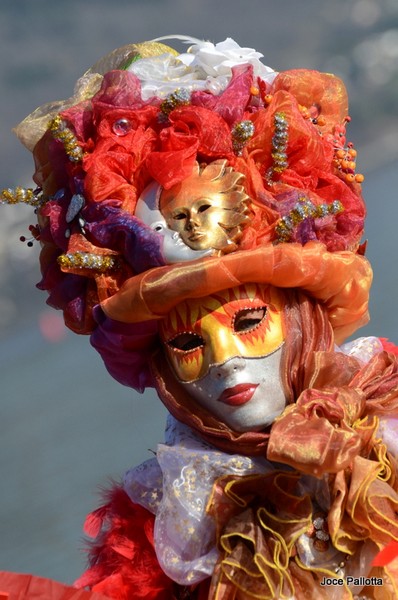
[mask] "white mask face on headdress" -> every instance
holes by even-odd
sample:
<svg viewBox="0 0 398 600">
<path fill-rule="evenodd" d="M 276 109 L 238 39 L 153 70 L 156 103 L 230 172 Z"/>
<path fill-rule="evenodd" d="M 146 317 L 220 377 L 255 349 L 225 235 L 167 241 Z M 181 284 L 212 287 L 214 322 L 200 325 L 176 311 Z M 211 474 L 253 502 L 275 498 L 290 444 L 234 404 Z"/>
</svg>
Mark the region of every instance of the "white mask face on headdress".
<svg viewBox="0 0 398 600">
<path fill-rule="evenodd" d="M 260 430 L 270 425 L 287 404 L 280 376 L 280 363 L 284 339 L 281 315 L 281 303 L 277 291 L 270 287 L 251 284 L 221 292 L 201 299 L 185 301 L 172 310 L 163 324 L 161 331 L 168 359 L 177 378 L 188 392 L 202 406 L 236 431 Z"/>
</svg>

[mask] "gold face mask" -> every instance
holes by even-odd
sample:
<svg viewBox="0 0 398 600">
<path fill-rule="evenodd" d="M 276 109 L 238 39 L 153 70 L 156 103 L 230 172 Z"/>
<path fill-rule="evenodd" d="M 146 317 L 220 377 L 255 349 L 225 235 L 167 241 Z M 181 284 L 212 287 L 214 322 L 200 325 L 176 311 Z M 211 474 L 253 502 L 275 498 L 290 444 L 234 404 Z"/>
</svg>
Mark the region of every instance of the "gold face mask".
<svg viewBox="0 0 398 600">
<path fill-rule="evenodd" d="M 246 203 L 248 199 L 242 186 L 237 184 L 244 176 L 226 165 L 226 160 L 218 160 L 204 167 L 196 166 L 192 175 L 181 183 L 174 186 L 169 190 L 163 190 L 160 199 L 160 210 L 166 221 L 169 228 L 178 232 L 186 245 L 195 250 L 215 249 L 225 253 L 236 249 L 238 240 L 241 236 L 242 226 L 250 219 L 246 216 L 247 208 Z"/>
<path fill-rule="evenodd" d="M 282 345 L 284 338 L 282 323 L 282 300 L 276 288 L 254 284 L 249 284 L 220 292 L 204 298 L 184 301 L 172 310 L 161 326 L 161 336 L 164 343 L 167 356 L 177 378 L 183 382 L 192 382 L 205 376 L 211 366 L 224 363 L 232 357 L 255 358 L 264 357 L 272 353 Z"/>
</svg>

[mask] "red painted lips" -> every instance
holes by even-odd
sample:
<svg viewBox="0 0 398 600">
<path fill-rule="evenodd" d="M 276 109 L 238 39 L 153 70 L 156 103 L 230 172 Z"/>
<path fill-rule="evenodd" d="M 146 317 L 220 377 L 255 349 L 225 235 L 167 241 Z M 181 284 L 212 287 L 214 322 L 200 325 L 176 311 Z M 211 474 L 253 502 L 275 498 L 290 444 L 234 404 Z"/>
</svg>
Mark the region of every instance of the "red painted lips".
<svg viewBox="0 0 398 600">
<path fill-rule="evenodd" d="M 232 388 L 228 388 L 222 393 L 218 399 L 218 401 L 231 406 L 240 406 L 245 404 L 250 401 L 255 391 L 259 384 L 238 384 Z"/>
</svg>

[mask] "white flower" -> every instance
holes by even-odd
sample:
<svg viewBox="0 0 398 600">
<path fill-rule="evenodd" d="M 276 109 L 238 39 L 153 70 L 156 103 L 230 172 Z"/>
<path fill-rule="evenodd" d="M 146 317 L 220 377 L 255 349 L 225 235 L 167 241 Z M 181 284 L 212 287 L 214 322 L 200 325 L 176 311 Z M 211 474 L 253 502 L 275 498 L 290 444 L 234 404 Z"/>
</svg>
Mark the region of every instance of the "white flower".
<svg viewBox="0 0 398 600">
<path fill-rule="evenodd" d="M 224 41 L 216 44 L 209 42 L 205 42 L 198 43 L 190 47 L 187 53 L 179 55 L 178 59 L 195 71 L 202 71 L 204 75 L 214 77 L 223 76 L 230 76 L 232 68 L 237 65 L 248 64 L 253 66 L 255 76 L 259 76 L 266 81 L 271 82 L 275 77 L 277 73 L 272 69 L 264 65 L 260 60 L 263 55 L 251 48 L 241 48 L 232 38 L 228 38 Z"/>
<path fill-rule="evenodd" d="M 142 98 L 146 100 L 154 96 L 164 98 L 179 88 L 191 90 L 195 89 L 195 80 L 196 76 L 183 64 L 170 54 L 162 54 L 162 55 L 142 59 L 132 63 L 127 70 L 132 72 L 138 77 L 141 82 L 142 88 Z"/>
<path fill-rule="evenodd" d="M 146 100 L 154 96 L 164 98 L 178 88 L 191 92 L 197 90 L 204 90 L 216 95 L 220 94 L 228 85 L 232 76 L 232 68 L 238 65 L 249 64 L 253 66 L 255 77 L 259 77 L 270 84 L 277 74 L 273 69 L 262 64 L 260 60 L 263 55 L 250 48 L 241 48 L 232 38 L 228 38 L 224 41 L 216 44 L 198 41 L 189 48 L 188 52 L 176 56 L 166 53 L 162 55 L 145 58 L 132 63 L 127 69 L 132 72 L 140 79 L 142 86 L 142 98 Z"/>
</svg>

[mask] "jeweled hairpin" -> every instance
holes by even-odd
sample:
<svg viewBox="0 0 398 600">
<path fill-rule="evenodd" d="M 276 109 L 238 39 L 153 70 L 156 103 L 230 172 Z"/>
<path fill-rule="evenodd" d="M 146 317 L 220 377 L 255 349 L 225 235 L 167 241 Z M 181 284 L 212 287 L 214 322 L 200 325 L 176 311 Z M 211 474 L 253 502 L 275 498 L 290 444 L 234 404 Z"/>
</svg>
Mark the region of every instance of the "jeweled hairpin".
<svg viewBox="0 0 398 600">
<path fill-rule="evenodd" d="M 117 268 L 117 262 L 114 256 L 106 255 L 100 255 L 92 253 L 78 252 L 70 253 L 60 255 L 57 260 L 61 268 L 70 269 L 87 269 L 99 272 L 100 273 L 104 273 L 113 269 Z"/>
<path fill-rule="evenodd" d="M 54 138 L 62 143 L 69 160 L 73 162 L 80 162 L 83 157 L 83 151 L 76 137 L 72 131 L 67 125 L 65 121 L 58 114 L 49 124 L 48 128 L 51 132 Z"/>
<path fill-rule="evenodd" d="M 307 198 L 303 195 L 298 201 L 290 212 L 279 220 L 275 228 L 278 243 L 283 242 L 288 242 L 291 238 L 296 227 L 305 220 L 309 218 L 323 218 L 330 215 L 335 215 L 340 213 L 345 209 L 339 200 L 335 200 L 330 204 L 323 204 L 316 206 Z"/>
<path fill-rule="evenodd" d="M 245 120 L 235 124 L 232 130 L 232 140 L 234 152 L 239 156 L 242 154 L 243 149 L 245 145 L 251 138 L 254 134 L 255 130 L 254 124 L 249 120 Z"/>
<path fill-rule="evenodd" d="M 31 206 L 36 207 L 40 206 L 45 200 L 41 188 L 25 188 L 18 186 L 14 188 L 3 189 L 1 193 L 0 202 L 2 204 L 13 204 L 24 203 Z"/>
</svg>

